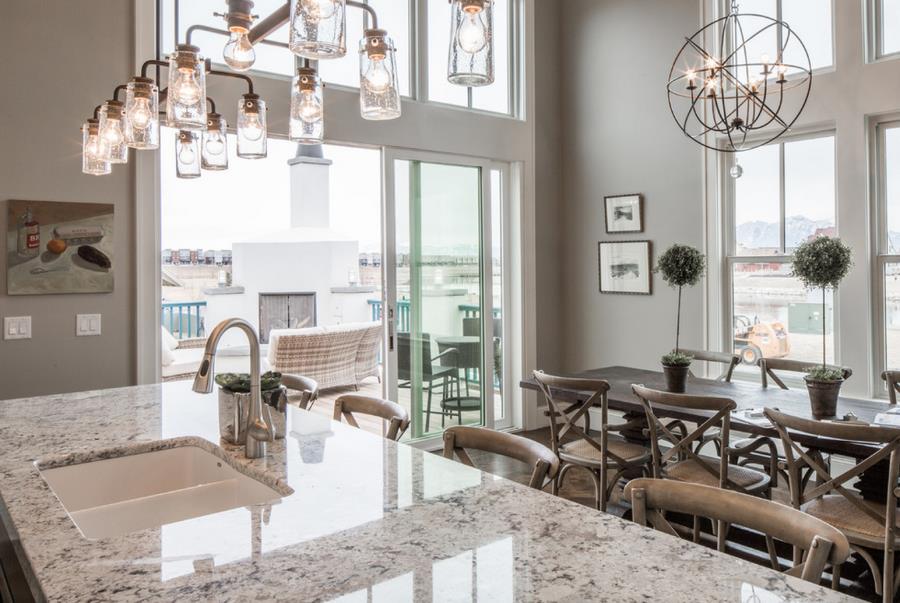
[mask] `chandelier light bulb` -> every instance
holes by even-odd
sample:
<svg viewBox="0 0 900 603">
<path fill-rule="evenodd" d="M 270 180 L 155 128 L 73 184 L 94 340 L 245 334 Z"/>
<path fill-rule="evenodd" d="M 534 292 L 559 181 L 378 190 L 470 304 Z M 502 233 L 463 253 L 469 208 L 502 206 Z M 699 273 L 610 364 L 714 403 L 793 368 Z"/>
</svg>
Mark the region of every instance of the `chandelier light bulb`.
<svg viewBox="0 0 900 603">
<path fill-rule="evenodd" d="M 198 102 L 202 93 L 201 88 L 195 80 L 193 70 L 187 69 L 179 69 L 179 73 L 170 92 L 177 98 L 180 103 L 187 105 L 193 105 Z"/>
<path fill-rule="evenodd" d="M 226 147 L 221 133 L 217 132 L 213 132 L 208 134 L 205 140 L 205 149 L 209 154 L 218 156 L 222 154 Z"/>
<path fill-rule="evenodd" d="M 302 99 L 298 105 L 296 114 L 298 118 L 307 123 L 314 123 L 322 119 L 323 115 L 323 108 L 321 104 L 313 91 L 303 91 L 301 94 Z"/>
<path fill-rule="evenodd" d="M 230 38 L 223 51 L 223 57 L 226 64 L 232 69 L 236 71 L 245 71 L 251 68 L 255 62 L 256 56 L 255 50 L 249 39 L 247 30 L 241 31 L 233 31 Z"/>
<path fill-rule="evenodd" d="M 132 107 L 128 113 L 128 117 L 131 124 L 139 129 L 145 129 L 150 123 L 153 116 L 150 106 L 150 99 L 146 98 L 135 98 Z"/>
<path fill-rule="evenodd" d="M 195 162 L 196 158 L 193 143 L 183 141 L 179 143 L 178 159 L 184 164 L 191 164 Z"/>
<path fill-rule="evenodd" d="M 364 76 L 364 84 L 369 91 L 376 94 L 382 94 L 390 89 L 392 81 L 392 75 L 385 66 L 384 62 L 384 58 L 372 58 L 368 68 Z"/>
<path fill-rule="evenodd" d="M 468 53 L 473 54 L 480 52 L 486 45 L 488 40 L 487 27 L 483 19 L 483 10 L 467 10 L 465 16 L 460 25 L 456 34 L 457 40 L 461 48 Z"/>
<path fill-rule="evenodd" d="M 252 114 L 247 114 L 246 119 L 242 127 L 243 136 L 249 140 L 254 141 L 258 141 L 261 137 L 264 130 L 261 125 L 258 113 L 250 113 Z"/>
<path fill-rule="evenodd" d="M 316 23 L 322 20 L 326 20 L 334 16 L 337 9 L 335 0 L 301 0 L 301 5 L 304 11 L 312 22 Z"/>
</svg>

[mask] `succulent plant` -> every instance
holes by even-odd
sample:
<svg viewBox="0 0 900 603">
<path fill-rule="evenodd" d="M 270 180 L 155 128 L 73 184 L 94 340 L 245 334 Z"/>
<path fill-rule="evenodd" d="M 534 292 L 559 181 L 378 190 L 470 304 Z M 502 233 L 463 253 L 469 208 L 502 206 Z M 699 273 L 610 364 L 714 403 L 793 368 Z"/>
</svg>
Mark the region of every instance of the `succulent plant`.
<svg viewBox="0 0 900 603">
<path fill-rule="evenodd" d="M 244 373 L 220 373 L 215 376 L 215 382 L 223 389 L 232 393 L 249 393 L 251 385 L 251 378 L 250 374 Z M 270 371 L 261 375 L 261 391 L 268 391 L 280 387 L 281 383 L 282 374 L 277 372 Z"/>
</svg>

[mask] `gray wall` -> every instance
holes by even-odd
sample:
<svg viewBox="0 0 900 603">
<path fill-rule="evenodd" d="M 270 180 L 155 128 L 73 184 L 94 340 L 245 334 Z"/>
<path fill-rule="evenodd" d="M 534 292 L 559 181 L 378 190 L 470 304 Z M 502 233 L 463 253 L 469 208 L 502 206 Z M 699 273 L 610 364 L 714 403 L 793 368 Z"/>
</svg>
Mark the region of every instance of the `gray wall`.
<svg viewBox="0 0 900 603">
<path fill-rule="evenodd" d="M 134 274 L 133 231 L 134 183 L 132 166 L 118 167 L 111 176 L 98 178 L 81 175 L 79 126 L 97 104 L 131 74 L 133 39 L 132 2 L 102 0 L 4 2 L 4 34 L 0 39 L 0 56 L 9 57 L 0 63 L 0 81 L 4 82 L 0 102 L 0 141 L 0 229 L 7 229 L 7 199 L 115 203 L 115 292 L 108 295 L 6 296 L 5 253 L 0 266 L 0 316 L 32 315 L 33 339 L 24 341 L 0 341 L 0 399 L 131 384 L 134 378 Z M 75 337 L 76 313 L 101 313 L 103 334 L 99 337 Z"/>
<path fill-rule="evenodd" d="M 561 98 L 563 231 L 562 258 L 559 264 L 562 280 L 556 307 L 565 316 L 561 350 L 566 370 L 574 370 L 613 364 L 657 368 L 659 357 L 674 346 L 675 292 L 654 276 L 652 296 L 599 294 L 597 243 L 604 240 L 651 240 L 654 262 L 659 253 L 675 242 L 702 247 L 704 235 L 701 168 L 702 148 L 686 139 L 674 123 L 668 110 L 664 85 L 672 60 L 685 35 L 698 29 L 700 6 L 695 0 L 567 0 L 563 1 L 559 70 L 562 74 Z M 639 193 L 645 196 L 645 232 L 641 234 L 605 235 L 603 195 Z M 702 346 L 702 287 L 698 287 L 685 293 L 682 321 L 682 346 Z"/>
</svg>

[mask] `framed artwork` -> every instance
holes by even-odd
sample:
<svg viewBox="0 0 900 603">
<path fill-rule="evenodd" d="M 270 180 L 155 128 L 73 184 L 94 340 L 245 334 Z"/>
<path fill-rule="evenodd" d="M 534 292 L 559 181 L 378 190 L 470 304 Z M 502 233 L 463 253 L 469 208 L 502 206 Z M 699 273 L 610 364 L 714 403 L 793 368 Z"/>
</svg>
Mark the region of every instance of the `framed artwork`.
<svg viewBox="0 0 900 603">
<path fill-rule="evenodd" d="M 598 243 L 600 293 L 648 295 L 652 294 L 652 282 L 651 241 L 606 241 Z"/>
<path fill-rule="evenodd" d="M 114 283 L 114 251 L 113 240 L 114 206 L 110 204 L 10 200 L 8 204 L 7 255 L 7 294 L 12 295 L 26 295 L 112 292 Z"/>
<path fill-rule="evenodd" d="M 643 199 L 641 194 L 630 194 L 604 197 L 606 232 L 610 234 L 619 233 L 636 233 L 643 232 Z"/>
</svg>

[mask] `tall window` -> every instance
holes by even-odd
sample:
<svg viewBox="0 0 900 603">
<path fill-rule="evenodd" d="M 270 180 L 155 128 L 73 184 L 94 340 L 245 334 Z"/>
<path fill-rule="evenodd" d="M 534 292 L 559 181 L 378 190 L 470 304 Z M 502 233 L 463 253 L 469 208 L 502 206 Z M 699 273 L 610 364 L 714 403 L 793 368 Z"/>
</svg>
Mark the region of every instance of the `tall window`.
<svg viewBox="0 0 900 603">
<path fill-rule="evenodd" d="M 879 58 L 889 55 L 900 53 L 900 0 L 871 0 L 874 4 L 873 8 L 874 18 L 870 31 L 874 34 L 875 57 Z"/>
<path fill-rule="evenodd" d="M 732 224 L 727 264 L 731 285 L 733 348 L 747 364 L 754 364 L 759 357 L 789 358 L 813 361 L 821 359 L 821 335 L 823 326 L 828 337 L 826 346 L 829 362 L 833 361 L 833 298 L 828 294 L 823 317 L 821 292 L 805 290 L 798 279 L 791 276 L 791 255 L 798 244 L 815 236 L 836 234 L 835 222 L 836 202 L 835 190 L 834 135 L 820 135 L 783 141 L 730 157 L 729 166 L 738 161 L 744 172 L 739 179 L 725 178 L 730 191 Z"/>
<path fill-rule="evenodd" d="M 740 13 L 751 14 L 760 14 L 786 22 L 803 42 L 809 55 L 811 65 L 814 70 L 833 66 L 833 27 L 832 0 L 740 0 L 738 4 Z M 801 56 L 802 48 L 795 44 L 788 44 L 788 51 L 783 59 L 786 64 L 805 65 L 805 56 Z M 761 35 L 758 43 L 759 47 L 765 49 L 775 47 L 779 33 L 774 28 Z M 900 0 L 881 0 L 885 2 L 899 3 Z M 730 0 L 726 1 L 726 10 L 730 5 Z M 750 47 L 756 45 L 751 41 Z"/>
<path fill-rule="evenodd" d="M 880 124 L 876 129 L 877 149 L 877 181 L 876 198 L 878 202 L 878 229 L 877 238 L 878 256 L 877 260 L 881 279 L 881 304 L 884 311 L 875 313 L 881 319 L 882 325 L 883 356 L 884 368 L 894 370 L 900 368 L 900 121 Z"/>
</svg>

